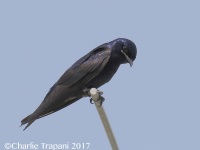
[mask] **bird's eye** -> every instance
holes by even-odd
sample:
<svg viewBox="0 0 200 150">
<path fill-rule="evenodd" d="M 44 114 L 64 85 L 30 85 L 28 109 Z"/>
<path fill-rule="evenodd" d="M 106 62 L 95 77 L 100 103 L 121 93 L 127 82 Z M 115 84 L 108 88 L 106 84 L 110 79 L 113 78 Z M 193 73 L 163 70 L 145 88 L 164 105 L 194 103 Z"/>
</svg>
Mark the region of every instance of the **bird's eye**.
<svg viewBox="0 0 200 150">
<path fill-rule="evenodd" d="M 128 54 L 128 49 L 124 44 L 123 48 L 123 52 L 127 54 Z"/>
</svg>

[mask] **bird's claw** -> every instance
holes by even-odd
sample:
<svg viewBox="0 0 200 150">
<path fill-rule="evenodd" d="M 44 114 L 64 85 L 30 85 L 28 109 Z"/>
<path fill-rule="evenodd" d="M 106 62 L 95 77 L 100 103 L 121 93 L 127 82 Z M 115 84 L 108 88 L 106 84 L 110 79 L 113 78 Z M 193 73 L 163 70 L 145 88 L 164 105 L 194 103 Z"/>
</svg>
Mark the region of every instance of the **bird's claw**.
<svg viewBox="0 0 200 150">
<path fill-rule="evenodd" d="M 94 104 L 93 101 L 92 97 L 90 100 L 91 105 L 92 104 Z"/>
<path fill-rule="evenodd" d="M 97 102 L 100 101 L 99 103 L 100 103 L 99 107 L 102 106 L 102 105 L 105 100 L 105 98 L 100 95 L 100 97 Z M 90 102 L 92 104 L 94 104 L 93 99 L 91 97 Z"/>
<path fill-rule="evenodd" d="M 105 98 L 100 95 L 100 97 L 98 101 L 100 101 L 100 104 L 99 106 L 100 108 L 105 100 Z"/>
<path fill-rule="evenodd" d="M 104 93 L 102 91 L 98 90 L 99 95 L 99 99 L 96 101 L 99 102 L 100 105 L 97 107 L 101 107 L 103 103 L 105 100 L 106 99 L 102 96 L 100 96 Z M 94 101 L 91 97 L 90 102 L 92 104 L 94 104 L 93 100 Z"/>
</svg>

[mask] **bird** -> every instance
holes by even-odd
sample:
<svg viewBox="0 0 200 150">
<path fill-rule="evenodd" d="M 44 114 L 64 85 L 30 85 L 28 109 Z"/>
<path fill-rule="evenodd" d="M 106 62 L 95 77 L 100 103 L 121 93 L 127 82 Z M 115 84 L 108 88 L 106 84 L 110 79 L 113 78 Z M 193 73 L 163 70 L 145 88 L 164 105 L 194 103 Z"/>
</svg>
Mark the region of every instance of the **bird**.
<svg viewBox="0 0 200 150">
<path fill-rule="evenodd" d="M 60 110 L 66 107 L 84 97 L 89 96 L 88 92 L 92 88 L 98 88 L 111 80 L 111 79 L 118 69 L 120 65 L 128 63 L 132 66 L 137 54 L 137 49 L 135 43 L 128 39 L 124 38 L 118 38 L 114 40 L 103 44 L 95 48 L 75 62 L 71 67 L 64 72 L 64 73 L 58 80 L 50 89 L 37 109 L 31 114 L 21 120 L 21 126 L 27 124 L 23 130 L 27 129 L 34 121 L 40 118 L 44 117 Z"/>
</svg>

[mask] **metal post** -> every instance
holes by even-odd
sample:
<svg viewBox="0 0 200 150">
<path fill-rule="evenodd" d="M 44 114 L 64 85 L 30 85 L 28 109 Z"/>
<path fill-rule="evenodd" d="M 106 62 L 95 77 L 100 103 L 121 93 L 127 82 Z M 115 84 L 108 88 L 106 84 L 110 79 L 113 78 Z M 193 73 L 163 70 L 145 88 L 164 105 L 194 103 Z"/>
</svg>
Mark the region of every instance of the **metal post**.
<svg viewBox="0 0 200 150">
<path fill-rule="evenodd" d="M 101 119 L 103 125 L 109 140 L 112 148 L 112 150 L 117 150 L 119 149 L 113 133 L 107 117 L 105 112 L 103 106 L 100 106 L 100 100 L 99 102 L 100 96 L 98 90 L 96 88 L 92 88 L 91 90 L 90 88 L 90 94 L 95 104 L 97 110 Z"/>
</svg>

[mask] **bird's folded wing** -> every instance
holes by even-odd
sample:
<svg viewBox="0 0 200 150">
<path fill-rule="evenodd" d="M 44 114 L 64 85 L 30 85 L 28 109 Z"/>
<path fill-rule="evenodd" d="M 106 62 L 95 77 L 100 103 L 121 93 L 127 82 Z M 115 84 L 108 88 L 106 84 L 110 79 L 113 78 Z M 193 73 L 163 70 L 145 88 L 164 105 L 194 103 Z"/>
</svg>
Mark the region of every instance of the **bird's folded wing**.
<svg viewBox="0 0 200 150">
<path fill-rule="evenodd" d="M 60 85 L 64 85 L 68 87 L 69 87 L 80 81 L 83 78 L 88 78 L 88 80 L 92 79 L 94 76 L 98 75 L 100 71 L 104 68 L 108 61 L 110 57 L 111 51 L 108 47 L 102 46 L 95 49 L 89 53 L 84 56 L 72 65 L 60 78 L 53 86 L 50 90 L 51 91 L 55 86 Z M 87 80 L 86 82 L 88 82 Z"/>
<path fill-rule="evenodd" d="M 61 76 L 61 77 L 54 85 L 50 90 L 43 101 L 34 113 L 36 118 L 40 118 L 47 115 L 57 111 L 67 106 L 72 103 L 81 98 L 78 94 L 83 87 L 91 80 L 100 73 L 107 63 L 110 57 L 110 53 L 111 53 L 110 49 L 105 49 L 100 48 L 102 49 L 96 49 L 98 50 L 92 52 L 89 56 L 85 57 L 86 59 L 77 65 L 76 63 L 78 62 L 78 61 Z M 73 99 L 70 98 L 76 96 L 78 96 Z"/>
</svg>

